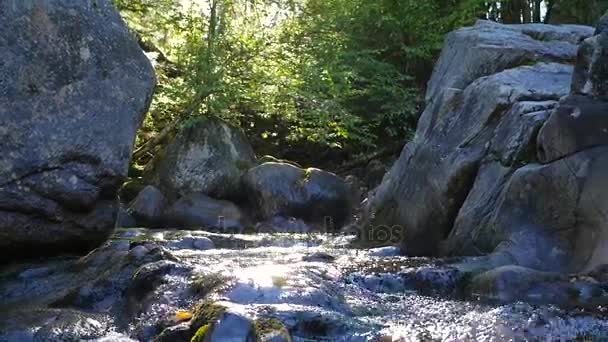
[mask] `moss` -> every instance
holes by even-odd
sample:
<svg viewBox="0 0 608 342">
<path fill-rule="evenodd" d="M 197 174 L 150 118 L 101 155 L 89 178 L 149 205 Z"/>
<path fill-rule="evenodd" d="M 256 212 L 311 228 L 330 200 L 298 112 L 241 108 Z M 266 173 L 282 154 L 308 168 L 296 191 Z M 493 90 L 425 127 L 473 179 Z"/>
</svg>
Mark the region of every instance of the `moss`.
<svg viewBox="0 0 608 342">
<path fill-rule="evenodd" d="M 210 331 L 211 327 L 210 324 L 205 324 L 207 325 L 204 325 L 199 328 L 191 339 L 191 342 L 203 342 L 205 338 Z"/>
<path fill-rule="evenodd" d="M 208 330 L 212 328 L 216 321 L 220 319 L 226 311 L 225 307 L 208 301 L 204 301 L 197 304 L 193 311 L 193 316 L 191 322 L 191 327 L 198 332 L 199 328 L 209 325 Z"/>
<path fill-rule="evenodd" d="M 139 193 L 145 186 L 144 181 L 140 178 L 132 178 L 123 184 L 119 191 L 119 197 L 122 202 L 127 203 L 132 201 Z"/>
<path fill-rule="evenodd" d="M 291 337 L 288 330 L 284 324 L 280 321 L 276 319 L 272 318 L 260 318 L 254 322 L 254 331 L 256 340 L 259 341 L 270 334 L 278 335 L 282 337 L 287 341 L 291 341 Z"/>
<path fill-rule="evenodd" d="M 230 280 L 230 278 L 220 273 L 213 273 L 211 274 L 202 274 L 195 276 L 191 285 L 192 290 L 198 295 L 204 296 L 227 285 Z"/>
<path fill-rule="evenodd" d="M 143 166 L 136 163 L 132 163 L 129 168 L 128 172 L 128 176 L 131 178 L 139 178 L 143 176 L 145 165 L 143 165 Z"/>
</svg>

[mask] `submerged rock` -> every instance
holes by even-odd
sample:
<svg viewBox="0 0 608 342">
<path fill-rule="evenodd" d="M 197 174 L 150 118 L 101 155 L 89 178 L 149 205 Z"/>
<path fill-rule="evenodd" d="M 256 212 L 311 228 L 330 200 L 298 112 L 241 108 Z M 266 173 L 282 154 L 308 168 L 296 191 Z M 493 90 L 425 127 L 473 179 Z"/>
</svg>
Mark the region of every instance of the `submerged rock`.
<svg viewBox="0 0 608 342">
<path fill-rule="evenodd" d="M 567 298 L 564 307 L 572 305 L 601 313 L 600 306 L 608 300 L 607 286 L 590 277 L 604 274 L 601 266 L 589 274 L 551 277 L 533 277 L 538 271 L 524 272 L 518 277 L 508 277 L 508 267 L 493 271 L 489 260 L 465 260 L 459 265 L 428 258 L 382 257 L 373 251 L 363 250 L 354 251 L 343 245 L 343 238 L 324 235 L 316 242 L 294 239 L 288 244 L 285 235 L 235 237 L 259 241 L 246 246 L 206 251 L 184 248 L 170 252 L 163 247 L 191 236 L 208 236 L 218 245 L 235 236 L 209 233 L 131 229 L 119 231 L 109 243 L 83 258 L 57 258 L 35 263 L 4 267 L 0 272 L 0 340 L 21 341 L 92 339 L 98 341 L 225 341 L 231 338 L 240 341 L 289 341 L 293 340 L 374 341 L 381 337 L 447 340 L 446 336 L 458 336 L 465 340 L 534 340 L 556 335 L 567 341 L 583 337 L 600 340 L 607 338 L 608 324 L 605 319 L 583 312 L 573 313 L 537 302 L 536 306 L 468 301 L 460 295 L 462 289 L 479 289 L 477 298 L 488 299 L 499 288 L 502 280 L 527 279 L 514 285 L 520 293 L 512 298 Z M 469 272 L 475 272 L 488 279 L 481 288 Z M 331 254 L 333 262 L 318 262 Z"/>
<path fill-rule="evenodd" d="M 341 228 L 350 219 L 352 204 L 349 188 L 341 178 L 331 173 L 316 169 L 301 169 L 289 164 L 271 162 L 263 164 L 249 170 L 243 177 L 244 191 L 254 210 L 262 220 L 270 220 L 274 217 L 294 217 L 331 231 Z"/>
<path fill-rule="evenodd" d="M 25 254 L 51 254 L 73 251 L 86 251 L 98 245 L 109 236 L 113 228 L 117 208 L 116 193 L 127 173 L 135 136 L 149 105 L 155 81 L 154 70 L 109 0 L 101 0 L 94 3 L 54 1 L 22 6 L 21 2 L 4 1 L 0 4 L 0 131 L 0 237 L 3 259 L 13 259 Z"/>
<path fill-rule="evenodd" d="M 241 196 L 240 181 L 241 176 L 255 163 L 255 154 L 243 132 L 219 119 L 210 117 L 204 117 L 189 122 L 178 132 L 176 136 L 157 157 L 153 162 L 153 168 L 145 176 L 147 182 L 156 185 L 170 201 L 174 201 L 178 198 L 193 193 L 201 193 L 218 199 L 229 199 Z"/>
</svg>

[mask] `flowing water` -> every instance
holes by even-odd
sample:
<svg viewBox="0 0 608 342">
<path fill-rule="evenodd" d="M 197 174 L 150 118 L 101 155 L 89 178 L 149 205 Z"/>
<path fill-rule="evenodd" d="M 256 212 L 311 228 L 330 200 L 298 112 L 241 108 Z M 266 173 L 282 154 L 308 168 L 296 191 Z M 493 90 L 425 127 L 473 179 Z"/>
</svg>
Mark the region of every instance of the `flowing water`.
<svg viewBox="0 0 608 342">
<path fill-rule="evenodd" d="M 523 303 L 496 305 L 459 299 L 452 270 L 441 260 L 403 257 L 392 247 L 367 250 L 350 248 L 351 237 L 322 235 L 227 235 L 196 232 L 130 230 L 121 232 L 106 246 L 84 258 L 62 258 L 25 265 L 12 265 L 0 274 L 0 292 L 5 300 L 0 306 L 0 341 L 63 340 L 73 337 L 102 341 L 152 340 L 178 312 L 188 312 L 199 300 L 212 300 L 243 319 L 232 322 L 231 331 L 223 340 L 239 340 L 238 329 L 246 330 L 247 322 L 262 317 L 270 317 L 283 323 L 295 341 L 471 341 L 540 340 L 545 341 L 608 340 L 608 320 L 597 315 L 565 311 L 549 306 L 534 306 Z M 213 239 L 215 249 L 193 243 Z"/>
</svg>

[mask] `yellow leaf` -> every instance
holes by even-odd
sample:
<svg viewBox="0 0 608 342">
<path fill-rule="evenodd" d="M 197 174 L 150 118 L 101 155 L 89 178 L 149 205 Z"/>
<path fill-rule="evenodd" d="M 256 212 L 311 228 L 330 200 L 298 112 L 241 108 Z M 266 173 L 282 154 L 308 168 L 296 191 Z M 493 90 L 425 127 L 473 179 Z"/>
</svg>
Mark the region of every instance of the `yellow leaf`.
<svg viewBox="0 0 608 342">
<path fill-rule="evenodd" d="M 189 311 L 178 311 L 175 316 L 176 320 L 181 321 L 187 321 L 192 319 L 193 315 L 193 313 Z"/>
</svg>

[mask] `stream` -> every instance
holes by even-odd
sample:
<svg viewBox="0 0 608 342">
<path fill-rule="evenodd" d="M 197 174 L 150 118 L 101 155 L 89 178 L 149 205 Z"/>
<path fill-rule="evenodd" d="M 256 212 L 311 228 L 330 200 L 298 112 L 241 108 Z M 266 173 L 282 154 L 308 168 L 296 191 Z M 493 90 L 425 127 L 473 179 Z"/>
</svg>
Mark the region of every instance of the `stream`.
<svg viewBox="0 0 608 342">
<path fill-rule="evenodd" d="M 223 322 L 215 326 L 212 341 L 244 341 L 251 338 L 256 321 L 262 317 L 280 322 L 293 341 L 522 341 L 529 340 L 556 341 L 608 339 L 608 320 L 596 314 L 566 311 L 552 306 L 534 306 L 522 302 L 505 305 L 463 300 L 458 294 L 458 283 L 452 269 L 442 260 L 398 256 L 397 248 L 355 249 L 350 245 L 353 237 L 306 234 L 227 235 L 195 231 L 170 231 L 130 229 L 120 231 L 106 244 L 84 257 L 65 257 L 8 266 L 0 270 L 0 341 L 164 341 L 159 336 L 190 336 L 187 319 L 179 320 L 179 313 L 189 314 L 200 301 L 221 305 L 227 313 Z M 278 334 L 266 341 L 290 340 Z M 179 341 L 176 337 L 164 339 Z"/>
</svg>

